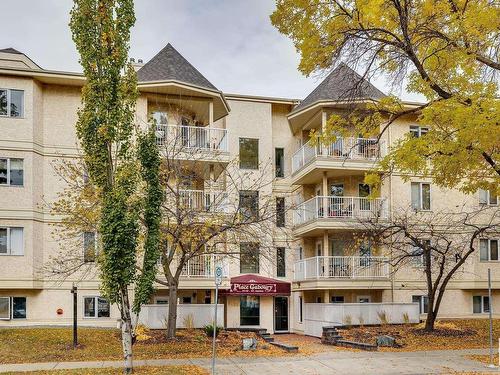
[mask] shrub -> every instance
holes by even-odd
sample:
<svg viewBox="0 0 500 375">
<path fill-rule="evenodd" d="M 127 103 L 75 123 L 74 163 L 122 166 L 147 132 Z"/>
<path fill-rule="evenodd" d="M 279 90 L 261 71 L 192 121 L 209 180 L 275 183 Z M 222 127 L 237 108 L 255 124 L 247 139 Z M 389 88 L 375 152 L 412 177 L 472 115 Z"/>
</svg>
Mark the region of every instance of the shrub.
<svg viewBox="0 0 500 375">
<path fill-rule="evenodd" d="M 352 325 L 352 316 L 350 315 L 345 315 L 344 317 L 343 324 L 348 327 Z"/>
<path fill-rule="evenodd" d="M 382 310 L 377 312 L 378 318 L 381 325 L 385 325 L 389 324 L 389 318 L 386 312 L 387 311 Z"/>
<path fill-rule="evenodd" d="M 409 324 L 410 322 L 409 314 L 406 312 L 404 313 L 403 314 L 403 320 L 404 324 Z"/>
<path fill-rule="evenodd" d="M 183 325 L 185 329 L 194 329 L 194 318 L 193 314 L 187 314 L 183 319 Z"/>
<path fill-rule="evenodd" d="M 359 324 L 362 328 L 364 325 L 364 318 L 362 314 L 361 313 L 358 317 Z"/>
<path fill-rule="evenodd" d="M 216 328 L 214 324 L 209 324 L 204 327 L 204 330 L 207 336 L 212 337 L 213 337 L 214 330 L 215 328 L 215 333 L 216 337 L 219 335 L 220 331 L 224 330 L 223 329 L 223 327 L 217 326 Z"/>
</svg>

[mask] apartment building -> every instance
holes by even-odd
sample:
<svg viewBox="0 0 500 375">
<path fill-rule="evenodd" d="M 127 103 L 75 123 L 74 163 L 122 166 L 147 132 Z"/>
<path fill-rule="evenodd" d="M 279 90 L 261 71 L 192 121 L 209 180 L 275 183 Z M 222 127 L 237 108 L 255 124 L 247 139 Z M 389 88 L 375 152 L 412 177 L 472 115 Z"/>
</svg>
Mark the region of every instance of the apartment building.
<svg viewBox="0 0 500 375">
<path fill-rule="evenodd" d="M 214 304 L 214 263 L 219 261 L 224 263 L 224 279 L 219 303 L 224 304 L 224 325 L 229 328 L 264 328 L 271 332 L 309 332 L 307 327 L 309 304 L 332 304 L 399 303 L 414 307 L 423 315 L 427 311 L 423 273 L 417 268 L 393 272 L 385 261 L 389 255 L 383 248 L 375 248 L 368 242 L 356 243 L 356 234 L 363 230 L 359 219 L 374 217 L 390 221 L 392 208 L 413 205 L 420 210 L 429 211 L 461 206 L 498 205 L 498 198 L 484 193 L 466 196 L 457 191 L 438 188 L 425 179 L 414 177 L 408 183 L 395 173 L 384 181 L 378 198 L 369 199 L 370 189 L 363 182 L 364 176 L 395 141 L 409 132 L 419 137 L 428 129 L 411 117 L 401 118 L 385 133 L 380 144 L 371 139 L 340 139 L 329 145 L 311 143 L 308 132 L 324 128 L 329 115 L 345 111 L 351 106 L 382 98 L 384 94 L 343 64 L 334 70 L 303 100 L 222 93 L 169 44 L 145 64 L 136 63 L 140 95 L 137 104 L 136 122 L 145 125 L 152 116 L 158 123 L 157 140 L 161 147 L 173 133 L 181 136 L 182 147 L 197 151 L 196 179 L 187 184 L 183 193 L 189 201 L 205 211 L 213 196 L 226 194 L 224 180 L 225 169 L 231 160 L 239 159 L 239 166 L 251 179 L 268 178 L 274 182 L 261 191 L 255 192 L 243 187 L 238 199 L 272 196 L 280 208 L 298 202 L 294 210 L 278 216 L 272 225 L 286 230 L 276 232 L 274 257 L 251 258 L 244 256 L 245 244 L 241 244 L 239 259 L 217 259 L 213 254 L 190 260 L 182 274 L 177 304 Z M 69 324 L 72 318 L 72 285 L 78 286 L 78 311 L 81 325 L 114 326 L 119 312 L 100 296 L 97 273 L 71 275 L 63 280 L 50 279 L 43 268 L 68 245 L 53 237 L 54 223 L 61 219 L 51 215 L 46 206 L 55 201 L 66 184 L 53 169 L 57 161 L 79 157 L 75 127 L 84 77 L 80 74 L 43 69 L 21 52 L 9 48 L 0 50 L 0 228 L 0 326 L 46 324 Z M 445 317 L 483 316 L 491 307 L 487 294 L 486 268 L 493 269 L 494 311 L 499 307 L 498 238 L 482 238 L 480 253 L 473 255 L 463 272 L 452 282 L 444 298 L 441 315 Z M 96 240 L 94 233 L 82 233 L 79 243 L 82 259 Z M 151 303 L 157 305 L 170 303 L 167 289 L 159 284 Z M 173 107 L 183 109 L 186 115 L 180 118 L 168 113 Z M 268 161 L 274 168 L 261 169 Z"/>
</svg>

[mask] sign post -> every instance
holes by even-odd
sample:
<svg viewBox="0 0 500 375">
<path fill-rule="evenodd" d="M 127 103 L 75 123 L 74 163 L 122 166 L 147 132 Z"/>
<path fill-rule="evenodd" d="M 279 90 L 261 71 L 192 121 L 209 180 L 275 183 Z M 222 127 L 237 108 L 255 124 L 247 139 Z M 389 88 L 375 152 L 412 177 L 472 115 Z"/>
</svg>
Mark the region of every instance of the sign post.
<svg viewBox="0 0 500 375">
<path fill-rule="evenodd" d="M 219 286 L 222 282 L 223 271 L 221 266 L 217 265 L 215 268 L 215 307 L 213 327 L 213 332 L 212 355 L 212 375 L 215 375 L 216 347 L 217 320 L 218 300 L 218 290 Z"/>
<path fill-rule="evenodd" d="M 73 346 L 75 349 L 78 345 L 77 328 L 77 288 L 78 287 L 73 284 L 71 291 L 73 295 Z"/>
<path fill-rule="evenodd" d="M 489 315 L 489 344 L 490 348 L 489 352 L 490 356 L 490 362 L 488 366 L 488 367 L 493 368 L 495 368 L 493 357 L 493 333 L 492 308 L 493 304 L 492 302 L 491 281 L 491 270 L 492 269 L 488 268 L 488 293 Z"/>
</svg>

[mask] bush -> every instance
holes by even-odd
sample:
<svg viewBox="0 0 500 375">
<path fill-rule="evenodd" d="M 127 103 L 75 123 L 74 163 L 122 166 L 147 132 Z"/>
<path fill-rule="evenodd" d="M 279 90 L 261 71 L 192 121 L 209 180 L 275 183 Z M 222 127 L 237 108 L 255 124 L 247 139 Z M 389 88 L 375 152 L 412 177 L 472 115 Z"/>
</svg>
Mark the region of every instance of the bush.
<svg viewBox="0 0 500 375">
<path fill-rule="evenodd" d="M 389 324 L 389 321 L 390 319 L 386 311 L 382 310 L 377 312 L 378 318 L 381 325 L 385 325 Z"/>
<path fill-rule="evenodd" d="M 194 329 L 194 318 L 193 314 L 187 314 L 183 319 L 183 324 L 185 329 L 190 329 L 188 330 Z"/>
<path fill-rule="evenodd" d="M 404 313 L 403 314 L 403 320 L 404 324 L 409 324 L 410 322 L 410 318 L 408 313 L 406 312 Z"/>
<path fill-rule="evenodd" d="M 343 323 L 346 327 L 350 327 L 352 324 L 352 316 L 350 315 L 345 315 L 344 318 Z"/>
<path fill-rule="evenodd" d="M 204 330 L 207 336 L 209 337 L 213 337 L 214 330 L 215 325 L 213 324 L 209 324 L 204 327 Z M 218 326 L 215 328 L 216 330 L 215 335 L 218 336 L 221 330 L 222 332 L 223 328 L 223 327 Z"/>
</svg>

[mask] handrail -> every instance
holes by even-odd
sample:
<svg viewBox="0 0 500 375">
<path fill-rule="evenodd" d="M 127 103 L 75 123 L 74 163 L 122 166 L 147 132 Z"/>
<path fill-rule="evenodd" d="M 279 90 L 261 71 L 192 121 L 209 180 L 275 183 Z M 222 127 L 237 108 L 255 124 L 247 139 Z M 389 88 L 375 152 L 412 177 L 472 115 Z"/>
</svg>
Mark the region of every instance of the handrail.
<svg viewBox="0 0 500 375">
<path fill-rule="evenodd" d="M 166 146 L 171 145 L 182 148 L 209 151 L 215 151 L 228 152 L 228 148 L 227 129 L 186 125 L 168 125 L 160 124 L 156 126 L 156 142 L 158 146 Z"/>
</svg>

